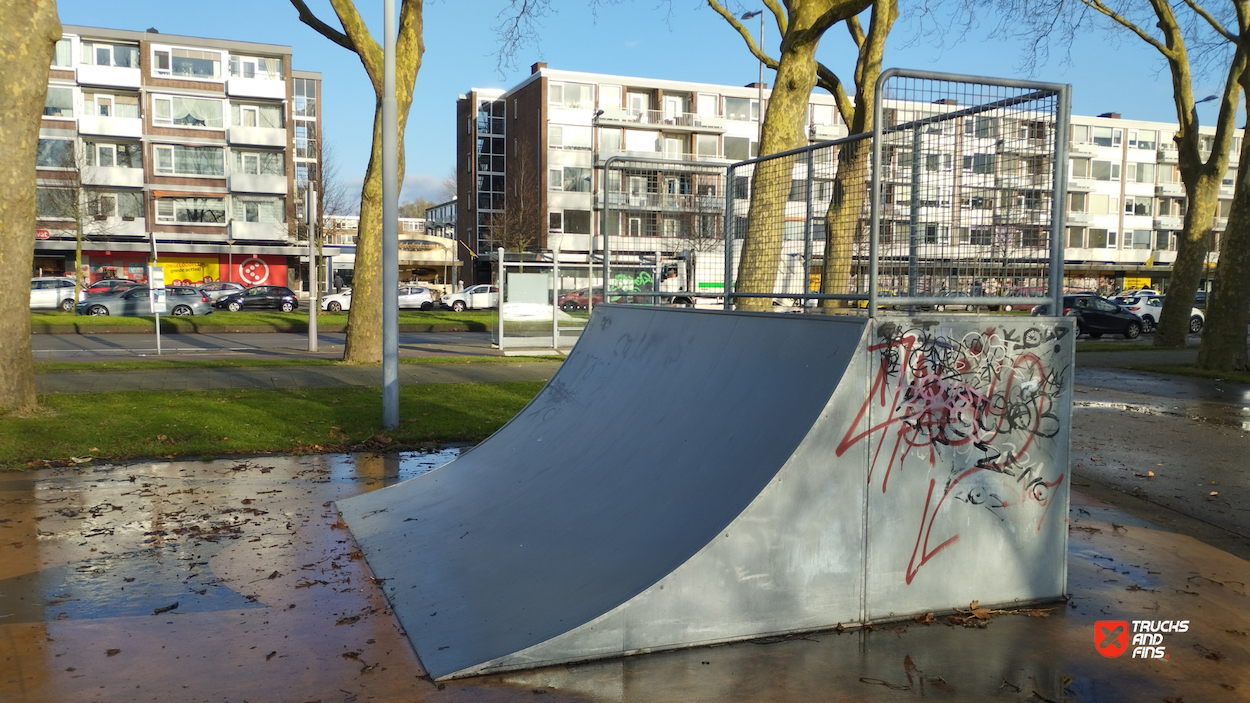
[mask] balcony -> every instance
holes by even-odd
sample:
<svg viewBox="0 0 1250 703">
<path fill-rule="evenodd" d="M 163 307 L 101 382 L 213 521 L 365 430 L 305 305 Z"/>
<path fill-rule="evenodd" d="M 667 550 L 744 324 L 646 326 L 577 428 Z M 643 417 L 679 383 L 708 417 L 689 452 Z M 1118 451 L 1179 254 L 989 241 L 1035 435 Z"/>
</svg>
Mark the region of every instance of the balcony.
<svg viewBox="0 0 1250 703">
<path fill-rule="evenodd" d="M 230 144 L 235 144 L 274 147 L 287 147 L 287 130 L 279 128 L 247 127 L 231 125 L 228 130 L 227 138 Z"/>
<path fill-rule="evenodd" d="M 1216 217 L 1213 224 L 1213 229 L 1217 231 L 1222 231 L 1226 229 L 1228 222 L 1228 218 L 1224 218 Z"/>
<path fill-rule="evenodd" d="M 246 222 L 237 220 L 232 220 L 229 225 L 230 237 L 234 240 L 285 242 L 289 241 L 289 233 L 287 224 L 281 223 Z"/>
<path fill-rule="evenodd" d="M 96 116 L 80 116 L 77 121 L 78 130 L 81 135 L 92 135 L 134 138 L 141 138 L 143 131 L 143 121 L 138 118 L 108 117 Z"/>
<path fill-rule="evenodd" d="M 701 115 L 693 113 L 668 113 L 658 110 L 633 110 L 610 109 L 604 111 L 597 120 L 598 126 L 627 127 L 651 126 L 670 131 L 689 131 L 721 133 L 725 132 L 725 121 L 722 117 Z"/>
<path fill-rule="evenodd" d="M 609 158 L 616 157 L 623 159 L 667 160 L 676 161 L 696 161 L 717 164 L 724 164 L 730 161 L 727 157 L 677 152 L 642 151 L 601 151 L 597 153 L 596 166 L 602 167 Z"/>
<path fill-rule="evenodd" d="M 116 87 L 138 90 L 141 86 L 141 73 L 139 68 L 96 65 L 79 65 L 76 69 L 76 79 L 81 85 Z"/>
<path fill-rule="evenodd" d="M 1095 184 L 1093 180 L 1089 179 L 1074 178 L 1069 180 L 1068 185 L 1068 192 L 1091 192 L 1094 190 Z"/>
<path fill-rule="evenodd" d="M 1161 145 L 1157 153 L 1158 163 L 1165 164 L 1174 164 L 1178 163 L 1178 152 L 1175 145 Z"/>
<path fill-rule="evenodd" d="M 826 141 L 846 138 L 849 134 L 849 129 L 844 125 L 826 125 L 812 124 L 809 129 L 809 136 L 811 140 L 818 141 Z"/>
<path fill-rule="evenodd" d="M 1095 219 L 1095 214 L 1072 212 L 1067 214 L 1066 219 L 1066 223 L 1069 225 L 1090 225 L 1094 223 Z"/>
<path fill-rule="evenodd" d="M 1069 148 L 1069 157 L 1093 158 L 1099 156 L 1098 147 L 1093 144 L 1083 143 L 1081 144 L 1071 144 Z"/>
<path fill-rule="evenodd" d="M 1183 218 L 1170 216 L 1155 216 L 1153 224 L 1155 229 L 1166 230 L 1178 230 L 1183 229 Z"/>
<path fill-rule="evenodd" d="M 998 175 L 997 182 L 1000 187 L 1015 188 L 1042 189 L 1051 190 L 1051 180 L 1049 175 Z"/>
<path fill-rule="evenodd" d="M 249 97 L 282 100 L 286 98 L 286 84 L 284 80 L 252 78 L 247 78 L 236 76 L 230 76 L 226 82 L 226 90 L 228 95 L 232 97 Z"/>
<path fill-rule="evenodd" d="M 661 210 L 714 213 L 723 213 L 725 206 L 724 198 L 716 196 L 696 195 L 680 195 L 664 193 L 630 193 L 610 192 L 606 194 L 608 205 L 614 209 L 645 210 Z"/>
<path fill-rule="evenodd" d="M 280 175 L 232 174 L 229 178 L 229 190 L 236 192 L 279 194 L 288 194 L 288 180 L 286 176 Z"/>
<path fill-rule="evenodd" d="M 81 178 L 84 185 L 101 186 L 142 187 L 144 182 L 144 173 L 142 168 L 83 166 L 81 173 Z"/>
<path fill-rule="evenodd" d="M 1156 185 L 1155 192 L 1156 196 L 1183 197 L 1186 195 L 1184 185 L 1179 183 L 1160 183 Z"/>
<path fill-rule="evenodd" d="M 113 237 L 128 237 L 143 238 L 147 237 L 146 218 L 133 218 L 109 217 L 105 218 L 101 216 L 94 219 L 85 219 L 83 225 L 84 234 L 92 236 Z"/>
</svg>

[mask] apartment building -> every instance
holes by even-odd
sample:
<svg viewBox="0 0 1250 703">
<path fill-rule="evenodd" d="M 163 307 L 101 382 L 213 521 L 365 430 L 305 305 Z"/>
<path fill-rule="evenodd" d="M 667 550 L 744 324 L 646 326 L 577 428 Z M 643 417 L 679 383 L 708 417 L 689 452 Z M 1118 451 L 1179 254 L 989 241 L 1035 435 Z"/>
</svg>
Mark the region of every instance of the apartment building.
<svg viewBox="0 0 1250 703">
<path fill-rule="evenodd" d="M 38 216 L 34 272 L 49 276 L 73 273 L 78 225 L 82 228 L 83 271 L 91 281 L 113 277 L 145 280 L 148 260 L 156 252 L 168 282 L 198 283 L 214 280 L 291 285 L 299 278 L 299 257 L 308 251 L 302 244 L 303 184 L 315 179 L 319 152 L 321 74 L 292 69 L 292 49 L 286 46 L 161 34 L 153 29 L 144 32 L 65 25 L 54 55 L 38 148 Z"/>
<path fill-rule="evenodd" d="M 622 182 L 615 170 L 608 176 L 603 167 L 615 157 L 677 162 L 690 160 L 719 167 L 757 155 L 762 96 L 766 102 L 770 92 L 755 84 L 739 87 L 556 70 L 537 62 L 527 78 L 508 90 L 474 89 L 459 97 L 457 110 L 458 238 L 464 245 L 459 252 L 468 284 L 490 280 L 489 252 L 499 245 L 513 243 L 516 231 L 532 232 L 523 248 L 558 251 L 565 262 L 589 262 L 602 246 L 602 234 L 614 234 L 613 246 L 624 256 L 656 251 L 655 238 L 675 230 L 680 219 L 689 219 L 693 196 L 723 197 L 722 184 L 691 177 L 666 182 L 658 175 L 663 169 L 636 168 Z M 847 135 L 831 96 L 814 95 L 808 112 L 811 138 L 824 141 Z M 643 201 L 669 187 L 684 205 L 641 209 L 627 217 L 602 211 L 603 190 L 627 201 L 630 194 Z M 706 207 L 707 227 L 720 229 L 724 200 L 719 207 Z"/>
</svg>

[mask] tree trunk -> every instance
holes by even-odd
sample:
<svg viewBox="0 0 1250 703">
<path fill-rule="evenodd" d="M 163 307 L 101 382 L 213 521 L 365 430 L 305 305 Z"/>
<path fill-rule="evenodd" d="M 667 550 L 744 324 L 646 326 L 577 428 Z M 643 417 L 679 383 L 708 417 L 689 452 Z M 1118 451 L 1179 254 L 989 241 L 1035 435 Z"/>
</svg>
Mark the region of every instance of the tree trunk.
<svg viewBox="0 0 1250 703">
<path fill-rule="evenodd" d="M 1247 344 L 1247 327 L 1250 323 L 1250 170 L 1238 170 L 1235 191 L 1227 226 L 1220 244 L 1220 252 L 1213 289 L 1208 301 L 1197 366 L 1202 369 L 1214 371 L 1250 371 Z M 1241 163 L 1250 163 L 1250 139 L 1242 144 Z"/>
<path fill-rule="evenodd" d="M 826 217 L 825 230 L 825 256 L 821 279 L 820 292 L 826 294 L 843 294 L 851 292 L 850 288 L 852 261 L 856 242 L 867 242 L 870 233 L 866 226 L 861 226 L 866 220 L 864 209 L 867 204 L 870 184 L 868 176 L 872 153 L 871 140 L 860 140 L 843 144 L 838 149 L 838 171 L 832 187 L 832 195 Z M 820 301 L 821 308 L 838 308 L 850 306 L 847 301 L 825 299 Z M 860 291 L 866 291 L 867 281 L 860 281 Z M 870 110 L 872 106 L 859 106 L 858 110 Z"/>
<path fill-rule="evenodd" d="M 0 40 L 0 60 L 5 68 L 0 74 L 0 178 L 0 327 L 4 332 L 0 337 L 0 414 L 28 409 L 36 405 L 33 361 L 31 352 L 29 298 L 36 215 L 36 159 L 39 129 L 47 92 L 49 69 L 56 43 L 62 35 L 54 1 L 50 0 L 0 0 L 0 24 L 5 28 Z"/>
<path fill-rule="evenodd" d="M 785 208 L 792 178 L 793 159 L 773 159 L 756 164 L 753 176 L 746 237 L 743 242 L 736 286 L 737 292 L 756 293 L 774 293 L 782 252 Z M 807 145 L 807 138 L 803 131 L 804 120 L 811 91 L 815 86 L 817 73 L 815 55 L 820 35 L 792 30 L 783 43 L 776 79 L 762 128 L 761 156 Z M 738 298 L 737 308 L 741 310 L 770 310 L 772 306 L 770 298 Z"/>
<path fill-rule="evenodd" d="M 1184 348 L 1187 338 L 1190 313 L 1207 254 L 1218 200 L 1218 190 L 1222 175 L 1203 174 L 1184 178 L 1189 203 L 1184 222 L 1184 231 L 1178 240 L 1177 255 L 1154 341 L 1154 347 Z"/>
</svg>

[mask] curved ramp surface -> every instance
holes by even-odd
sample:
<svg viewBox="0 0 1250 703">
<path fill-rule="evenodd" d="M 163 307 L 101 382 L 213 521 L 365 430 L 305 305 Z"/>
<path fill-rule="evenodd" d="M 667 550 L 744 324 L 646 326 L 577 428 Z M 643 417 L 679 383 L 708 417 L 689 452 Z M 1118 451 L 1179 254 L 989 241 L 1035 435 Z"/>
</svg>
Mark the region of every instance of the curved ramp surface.
<svg viewBox="0 0 1250 703">
<path fill-rule="evenodd" d="M 864 340 L 865 319 L 622 307 L 601 305 L 562 368 L 528 407 L 490 438 L 448 465 L 410 481 L 338 504 L 429 674 L 436 679 L 481 671 L 486 664 L 524 665 L 514 655 L 592 623 L 651 588 L 707 547 L 751 504 L 791 458 L 821 416 Z M 569 651 L 539 657 L 568 660 L 638 649 L 617 643 L 580 654 Z M 672 646 L 725 637 L 687 632 L 682 641 L 655 641 L 653 646 Z M 860 555 L 856 550 L 844 567 L 858 573 Z M 845 537 L 849 549 L 858 550 L 859 531 Z"/>
</svg>

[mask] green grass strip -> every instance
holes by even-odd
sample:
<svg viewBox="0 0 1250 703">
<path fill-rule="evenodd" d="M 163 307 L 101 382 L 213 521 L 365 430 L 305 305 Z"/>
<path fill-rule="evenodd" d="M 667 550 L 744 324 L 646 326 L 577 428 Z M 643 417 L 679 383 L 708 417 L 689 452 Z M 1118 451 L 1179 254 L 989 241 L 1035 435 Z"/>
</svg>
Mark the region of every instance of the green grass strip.
<svg viewBox="0 0 1250 703">
<path fill-rule="evenodd" d="M 1176 375 L 1203 378 L 1242 383 L 1250 383 L 1250 372 L 1229 371 L 1229 372 L 1205 370 L 1182 364 L 1127 364 L 1120 367 L 1125 369 L 1171 375 Z"/>
<path fill-rule="evenodd" d="M 70 457 L 95 457 L 93 462 L 147 458 L 212 457 L 234 454 L 301 453 L 363 449 L 386 449 L 430 443 L 478 442 L 502 426 L 528 403 L 545 384 L 538 382 L 402 386 L 400 390 L 400 426 L 392 432 L 382 432 L 380 388 L 350 387 L 277 390 L 130 392 L 42 396 L 43 408 L 28 415 L 0 417 L 0 467 L 8 469 L 70 463 Z"/>
<path fill-rule="evenodd" d="M 225 332 L 236 329 L 287 332 L 307 331 L 308 317 L 307 309 L 290 313 L 242 311 L 238 312 L 216 311 L 210 315 L 181 317 L 161 316 L 161 330 L 170 333 Z M 36 333 L 89 333 L 93 331 L 134 332 L 154 332 L 155 324 L 153 316 L 101 316 L 79 315 L 57 311 L 31 312 L 32 331 Z M 498 321 L 497 313 L 490 311 L 467 311 L 459 313 L 446 310 L 400 311 L 399 322 L 401 327 L 480 331 L 489 329 Z M 348 323 L 349 313 L 320 312 L 318 316 L 318 326 L 327 330 L 343 330 Z"/>
<path fill-rule="evenodd" d="M 1075 346 L 1076 352 L 1166 352 L 1184 351 L 1179 349 L 1156 347 L 1147 342 L 1078 342 Z"/>
<path fill-rule="evenodd" d="M 267 358 L 234 357 L 221 359 L 156 359 L 152 358 L 99 361 L 44 361 L 35 363 L 35 373 L 57 373 L 176 369 L 212 369 L 216 368 L 247 369 L 251 368 L 353 366 L 336 359 L 295 357 L 285 358 Z M 399 364 L 476 364 L 527 363 L 547 361 L 563 361 L 563 356 L 513 357 L 464 355 L 460 356 L 428 356 L 400 357 Z"/>
</svg>

